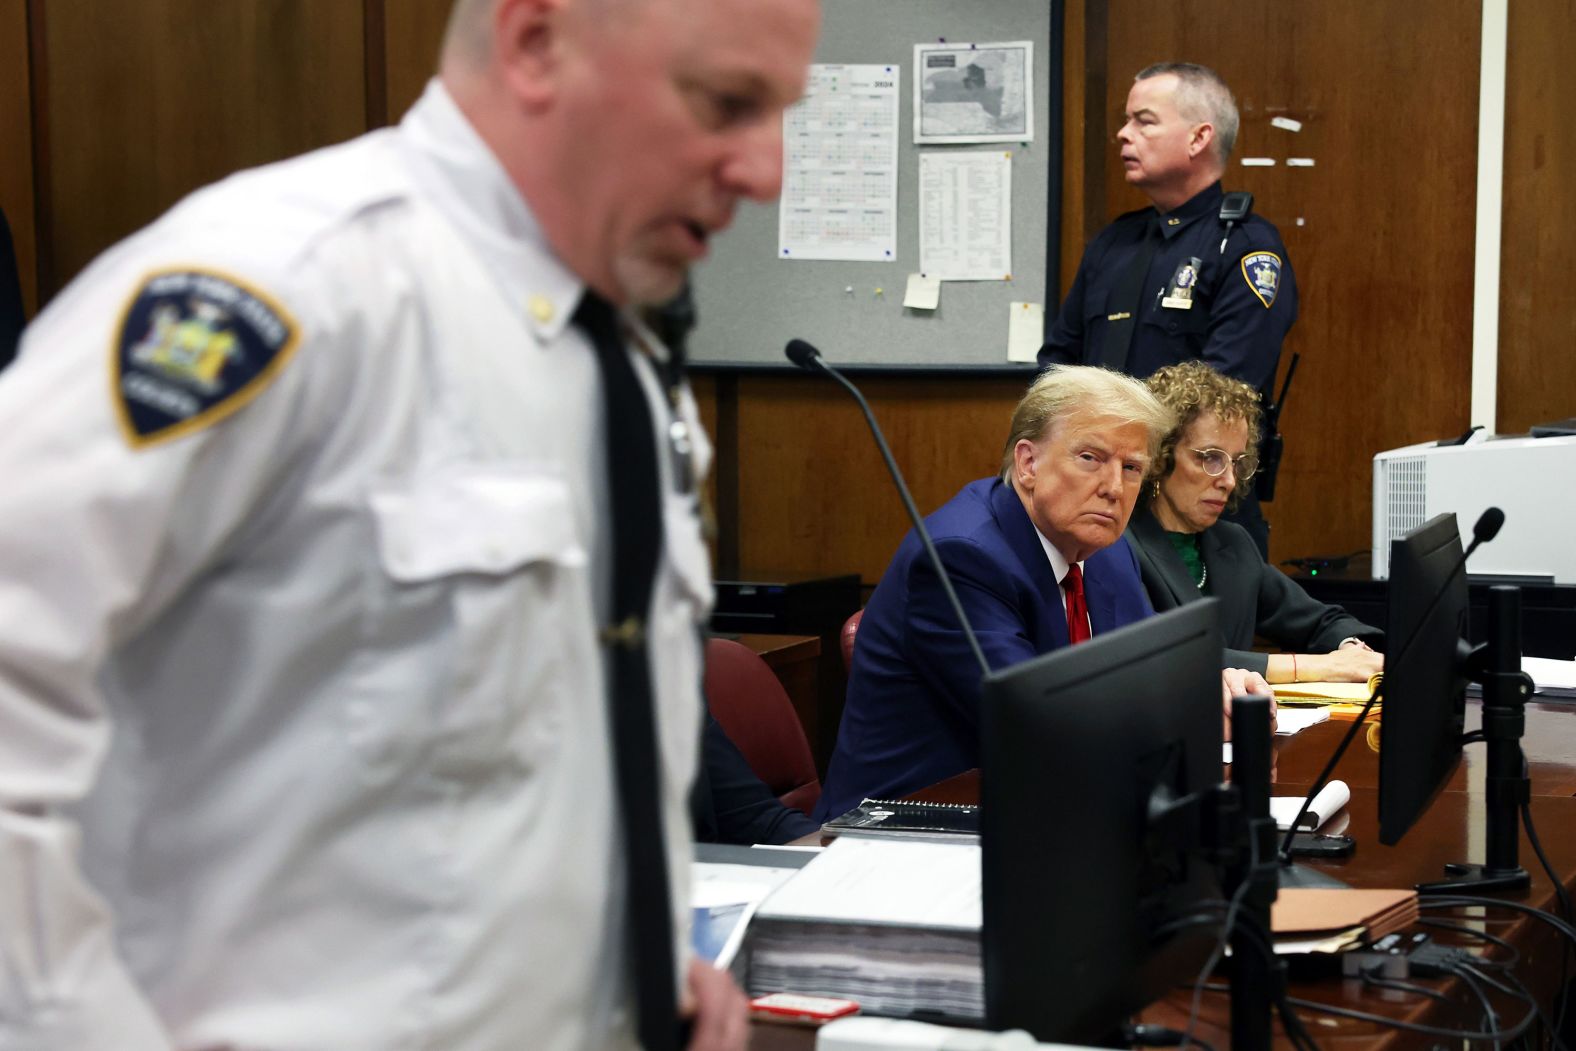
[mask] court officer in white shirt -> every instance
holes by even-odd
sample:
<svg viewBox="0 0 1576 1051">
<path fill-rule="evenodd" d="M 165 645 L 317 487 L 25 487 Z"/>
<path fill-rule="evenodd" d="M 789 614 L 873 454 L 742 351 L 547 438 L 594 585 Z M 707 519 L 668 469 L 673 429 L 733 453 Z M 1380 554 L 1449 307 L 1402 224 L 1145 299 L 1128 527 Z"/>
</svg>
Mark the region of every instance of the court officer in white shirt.
<svg viewBox="0 0 1576 1051">
<path fill-rule="evenodd" d="M 816 0 L 459 0 L 435 81 L 397 128 L 218 182 L 99 258 L 36 321 L 0 382 L 0 479 L 0 1049 L 425 1049 L 490 1051 L 744 1045 L 744 998 L 724 975 L 688 961 L 686 796 L 699 744 L 699 626 L 710 607 L 709 571 L 692 495 L 709 456 L 681 370 L 630 313 L 671 296 L 743 199 L 770 200 L 781 186 L 781 111 L 801 93 L 818 26 Z M 652 944 L 627 896 L 666 873 L 657 915 L 669 1013 L 653 1012 L 635 962 Z M 632 882 L 626 766 L 645 768 L 658 863 Z M 623 746 L 616 739 L 642 693 L 646 727 Z M 614 570 L 633 540 L 645 545 L 643 574 Z"/>
</svg>

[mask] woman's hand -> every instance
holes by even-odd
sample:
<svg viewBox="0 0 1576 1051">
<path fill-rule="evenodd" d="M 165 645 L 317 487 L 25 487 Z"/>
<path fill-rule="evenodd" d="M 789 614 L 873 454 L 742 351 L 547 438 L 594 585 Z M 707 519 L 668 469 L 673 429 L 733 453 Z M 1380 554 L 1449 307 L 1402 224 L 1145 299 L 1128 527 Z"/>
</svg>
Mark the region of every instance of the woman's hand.
<svg viewBox="0 0 1576 1051">
<path fill-rule="evenodd" d="M 1326 654 L 1298 655 L 1297 660 L 1301 681 L 1366 682 L 1374 675 L 1382 672 L 1384 657 L 1360 643 L 1356 645 L 1348 645 Z"/>
</svg>

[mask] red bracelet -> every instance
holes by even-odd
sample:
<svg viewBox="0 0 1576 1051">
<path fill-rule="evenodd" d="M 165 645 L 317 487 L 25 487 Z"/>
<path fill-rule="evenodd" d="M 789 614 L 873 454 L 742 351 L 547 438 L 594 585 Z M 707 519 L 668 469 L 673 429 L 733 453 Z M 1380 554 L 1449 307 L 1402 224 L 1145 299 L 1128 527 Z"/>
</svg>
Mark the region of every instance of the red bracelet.
<svg viewBox="0 0 1576 1051">
<path fill-rule="evenodd" d="M 1297 667 L 1296 655 L 1294 653 L 1290 655 L 1293 663 L 1293 683 L 1299 682 Z"/>
</svg>

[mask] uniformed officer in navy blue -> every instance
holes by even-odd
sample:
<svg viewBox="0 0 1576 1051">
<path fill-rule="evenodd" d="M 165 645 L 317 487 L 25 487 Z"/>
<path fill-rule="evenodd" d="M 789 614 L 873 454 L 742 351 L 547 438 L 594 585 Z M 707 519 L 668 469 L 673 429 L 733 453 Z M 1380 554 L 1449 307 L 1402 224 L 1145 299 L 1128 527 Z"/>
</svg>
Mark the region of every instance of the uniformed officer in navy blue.
<svg viewBox="0 0 1576 1051">
<path fill-rule="evenodd" d="M 1122 215 L 1094 239 L 1085 252 L 1072 287 L 1039 354 L 1039 364 L 1070 363 L 1105 365 L 1143 379 L 1165 365 L 1195 358 L 1255 387 L 1268 404 L 1284 338 L 1298 314 L 1295 278 L 1276 227 L 1256 214 L 1231 224 L 1221 218 L 1222 178 L 1238 131 L 1238 113 L 1229 88 L 1213 70 L 1191 63 L 1162 63 L 1139 72 L 1127 98 L 1126 119 L 1117 136 L 1127 182 L 1143 192 L 1153 206 Z M 1267 555 L 1268 529 L 1255 498 L 1248 497 L 1235 516 Z"/>
</svg>

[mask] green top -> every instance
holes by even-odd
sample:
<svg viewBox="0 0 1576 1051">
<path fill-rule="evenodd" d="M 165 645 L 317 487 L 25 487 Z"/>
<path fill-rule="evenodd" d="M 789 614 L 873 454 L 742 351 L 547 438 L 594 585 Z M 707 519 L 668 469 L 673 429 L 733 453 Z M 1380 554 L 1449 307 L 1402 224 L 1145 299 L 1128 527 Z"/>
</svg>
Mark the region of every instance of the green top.
<svg viewBox="0 0 1576 1051">
<path fill-rule="evenodd" d="M 1192 579 L 1197 587 L 1202 588 L 1207 577 L 1207 571 L 1202 559 L 1198 534 L 1167 531 L 1167 537 L 1187 568 Z"/>
</svg>

